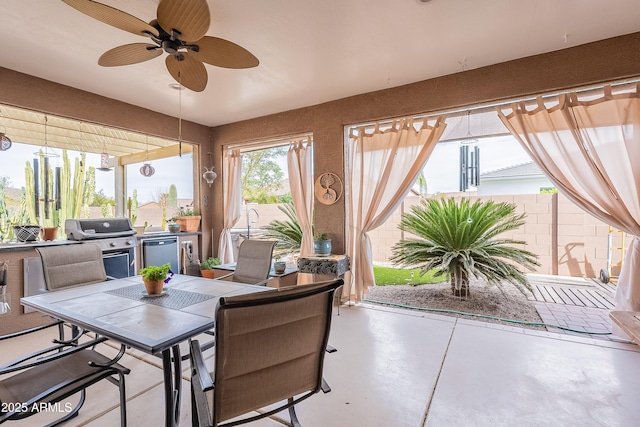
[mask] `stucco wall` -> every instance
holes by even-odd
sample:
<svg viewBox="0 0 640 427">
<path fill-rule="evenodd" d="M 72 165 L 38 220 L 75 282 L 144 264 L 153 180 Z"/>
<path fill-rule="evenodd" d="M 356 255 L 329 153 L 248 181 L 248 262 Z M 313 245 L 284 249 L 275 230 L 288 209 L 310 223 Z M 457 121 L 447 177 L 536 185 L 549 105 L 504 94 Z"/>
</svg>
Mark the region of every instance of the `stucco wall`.
<svg viewBox="0 0 640 427">
<path fill-rule="evenodd" d="M 226 145 L 303 133 L 313 133 L 315 147 L 314 167 L 315 173 L 333 172 L 344 179 L 344 139 L 345 126 L 395 117 L 436 112 L 467 107 L 640 76 L 640 32 L 627 35 L 436 78 L 402 86 L 358 95 L 321 104 L 212 128 L 183 121 L 183 139 L 203 146 L 203 152 L 213 152 L 216 171 L 222 171 L 222 148 Z M 5 69 L 0 67 L 0 103 L 159 136 L 174 137 L 178 119 L 115 100 Z M 202 180 L 196 177 L 195 197 L 203 214 L 202 230 L 212 230 L 214 249 L 223 224 L 222 178 L 217 179 L 211 188 L 202 185 Z M 317 229 L 330 230 L 336 252 L 344 252 L 346 207 L 344 197 L 334 205 L 315 204 Z M 207 256 L 212 243 L 208 231 L 202 238 L 203 256 Z M 200 159 L 198 171 L 209 165 L 207 159 Z M 343 179 L 347 192 L 349 180 Z"/>
</svg>

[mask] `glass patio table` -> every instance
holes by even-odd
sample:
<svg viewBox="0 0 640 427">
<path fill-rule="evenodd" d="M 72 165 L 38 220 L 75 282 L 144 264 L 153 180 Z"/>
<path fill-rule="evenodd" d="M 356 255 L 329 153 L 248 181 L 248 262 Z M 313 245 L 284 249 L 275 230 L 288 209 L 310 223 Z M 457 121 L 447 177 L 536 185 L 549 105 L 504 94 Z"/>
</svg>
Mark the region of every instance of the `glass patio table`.
<svg viewBox="0 0 640 427">
<path fill-rule="evenodd" d="M 199 334 L 214 328 L 215 307 L 220 297 L 265 291 L 269 288 L 219 280 L 182 275 L 175 275 L 166 286 L 162 296 L 149 297 L 143 294 L 144 286 L 140 276 L 114 280 L 21 298 L 21 304 L 139 350 L 162 358 L 165 394 L 165 426 L 178 426 L 179 419 L 181 392 L 181 358 L 179 344 Z"/>
</svg>

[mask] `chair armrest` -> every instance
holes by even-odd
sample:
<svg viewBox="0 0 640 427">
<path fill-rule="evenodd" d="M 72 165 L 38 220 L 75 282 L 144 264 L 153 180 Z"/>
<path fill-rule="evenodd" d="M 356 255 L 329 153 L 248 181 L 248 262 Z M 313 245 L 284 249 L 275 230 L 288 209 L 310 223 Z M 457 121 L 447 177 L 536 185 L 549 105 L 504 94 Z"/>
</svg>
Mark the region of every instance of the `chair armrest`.
<svg viewBox="0 0 640 427">
<path fill-rule="evenodd" d="M 230 272 L 230 273 L 214 278 L 217 280 L 228 280 L 226 279 L 233 276 L 235 272 Z"/>
<path fill-rule="evenodd" d="M 55 321 L 46 325 L 40 326 L 39 326 L 24 330 L 13 333 L 0 336 L 0 341 L 2 340 L 9 339 L 46 329 L 50 327 L 59 325 L 63 323 L 62 321 Z"/>
<path fill-rule="evenodd" d="M 254 284 L 252 285 L 259 286 L 267 286 L 267 283 L 273 278 L 268 278 L 264 280 Z"/>
<path fill-rule="evenodd" d="M 198 340 L 192 340 L 190 344 L 191 366 L 192 376 L 194 375 L 198 376 L 200 388 L 204 391 L 207 391 L 213 389 L 213 382 L 204 362 L 200 345 Z"/>
<path fill-rule="evenodd" d="M 14 363 L 0 367 L 0 375 L 6 374 L 22 370 L 46 363 L 53 360 L 62 358 L 68 355 L 96 345 L 107 340 L 107 337 L 100 337 L 78 345 L 71 346 L 64 350 L 61 350 L 66 346 L 62 345 L 52 347 L 44 351 L 40 351 L 22 359 L 21 360 L 20 364 Z M 53 353 L 37 359 L 33 361 L 26 363 L 25 362 L 49 351 L 55 351 Z"/>
<path fill-rule="evenodd" d="M 196 419 L 199 427 L 208 427 L 213 425 L 212 414 L 206 394 L 206 391 L 213 389 L 213 382 L 204 362 L 198 339 L 189 342 L 190 347 L 191 373 L 192 424 L 195 425 Z"/>
</svg>

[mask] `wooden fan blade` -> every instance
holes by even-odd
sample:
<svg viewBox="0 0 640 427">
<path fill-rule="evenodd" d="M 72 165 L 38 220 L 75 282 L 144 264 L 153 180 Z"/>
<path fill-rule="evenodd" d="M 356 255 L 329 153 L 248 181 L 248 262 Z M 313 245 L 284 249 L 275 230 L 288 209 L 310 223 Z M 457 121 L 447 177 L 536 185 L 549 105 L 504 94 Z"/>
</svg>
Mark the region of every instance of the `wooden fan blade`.
<svg viewBox="0 0 640 427">
<path fill-rule="evenodd" d="M 98 64 L 106 67 L 128 65 L 143 62 L 154 58 L 162 54 L 163 50 L 156 45 L 144 43 L 134 43 L 116 47 L 104 53 L 98 60 Z"/>
<path fill-rule="evenodd" d="M 173 28 L 181 33 L 179 39 L 186 42 L 194 42 L 202 38 L 208 30 L 210 25 L 210 13 L 206 0 L 161 0 L 157 9 L 157 19 L 159 24 L 167 33 L 171 34 Z"/>
<path fill-rule="evenodd" d="M 188 53 L 179 53 L 184 58 L 181 62 L 175 57 L 178 55 L 170 55 L 166 57 L 165 63 L 168 70 L 176 81 L 191 90 L 197 92 L 201 92 L 206 88 L 208 77 L 206 69 L 203 63 L 194 58 Z"/>
<path fill-rule="evenodd" d="M 238 69 L 255 67 L 259 65 L 259 60 L 247 50 L 240 46 L 227 40 L 215 37 L 206 36 L 194 43 L 200 47 L 198 52 L 194 51 L 190 52 L 197 60 L 220 67 Z"/>
<path fill-rule="evenodd" d="M 141 20 L 129 14 L 109 6 L 90 0 L 62 0 L 67 4 L 77 10 L 95 19 L 112 26 L 137 35 L 148 35 L 144 32 L 149 32 L 155 36 L 159 36 L 158 30 Z"/>
</svg>

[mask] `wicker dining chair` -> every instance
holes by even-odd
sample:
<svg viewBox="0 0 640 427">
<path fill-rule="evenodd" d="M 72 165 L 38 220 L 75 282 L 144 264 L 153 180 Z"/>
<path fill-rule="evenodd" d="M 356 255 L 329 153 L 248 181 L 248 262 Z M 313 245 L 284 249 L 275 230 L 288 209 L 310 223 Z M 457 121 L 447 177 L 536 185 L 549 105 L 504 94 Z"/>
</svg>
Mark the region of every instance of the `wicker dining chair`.
<svg viewBox="0 0 640 427">
<path fill-rule="evenodd" d="M 215 316 L 215 340 L 214 373 L 210 374 L 206 368 L 198 341 L 194 340 L 190 343 L 192 403 L 192 426 L 224 426 L 223 422 L 279 402 L 277 408 L 238 420 L 234 419 L 232 424 L 249 422 L 272 415 L 284 409 L 288 409 L 293 426 L 301 426 L 293 406 L 320 391 L 329 392 L 330 388 L 323 379 L 323 367 L 332 317 L 332 303 L 335 290 L 344 283 L 340 278 L 333 281 L 308 284 L 238 296 L 222 297 L 217 306 Z M 207 395 L 210 391 L 213 395 L 211 407 Z"/>
</svg>

